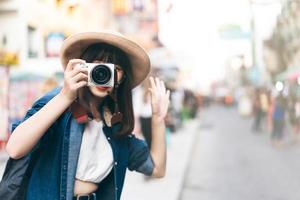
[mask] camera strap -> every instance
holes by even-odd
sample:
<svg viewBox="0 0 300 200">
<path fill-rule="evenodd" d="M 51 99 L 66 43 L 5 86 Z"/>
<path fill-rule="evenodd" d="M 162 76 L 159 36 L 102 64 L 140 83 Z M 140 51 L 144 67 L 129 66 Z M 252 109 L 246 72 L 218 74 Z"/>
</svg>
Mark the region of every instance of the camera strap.
<svg viewBox="0 0 300 200">
<path fill-rule="evenodd" d="M 114 84 L 115 82 L 112 93 L 110 95 L 113 100 L 114 100 L 115 104 L 115 109 L 113 115 L 112 113 L 111 124 L 113 125 L 117 123 L 122 121 L 123 115 L 119 110 L 117 94 L 117 91 L 119 87 L 118 77 L 117 75 L 117 71 L 118 70 L 114 69 L 114 75 L 115 73 L 114 80 Z"/>
<path fill-rule="evenodd" d="M 73 116 L 79 124 L 87 123 L 89 119 L 88 116 L 87 112 L 84 108 L 84 107 L 79 104 L 79 103 L 75 101 L 71 104 L 70 109 Z"/>
</svg>

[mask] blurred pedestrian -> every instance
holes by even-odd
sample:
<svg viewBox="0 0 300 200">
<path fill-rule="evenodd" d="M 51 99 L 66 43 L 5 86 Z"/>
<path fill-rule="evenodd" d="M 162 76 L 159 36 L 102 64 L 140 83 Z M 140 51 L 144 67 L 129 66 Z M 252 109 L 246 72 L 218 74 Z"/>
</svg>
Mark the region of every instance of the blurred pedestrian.
<svg viewBox="0 0 300 200">
<path fill-rule="evenodd" d="M 273 146 L 275 147 L 279 147 L 279 148 L 283 146 L 282 140 L 283 136 L 284 127 L 285 117 L 285 100 L 282 94 L 280 93 L 276 98 L 274 102 L 272 116 L 272 128 L 271 141 Z"/>
<path fill-rule="evenodd" d="M 183 103 L 182 112 L 182 116 L 183 120 L 194 118 L 195 118 L 197 113 L 198 109 L 197 99 L 193 91 L 191 90 L 185 90 L 184 92 Z"/>
<path fill-rule="evenodd" d="M 41 89 L 41 93 L 44 94 L 50 91 L 56 87 L 58 86 L 58 81 L 54 78 L 56 77 L 50 77 L 48 78 L 44 81 Z"/>
<path fill-rule="evenodd" d="M 149 147 L 151 147 L 151 131 L 152 133 L 151 124 L 152 115 L 151 108 L 151 101 L 149 93 L 150 83 L 149 85 L 149 80 L 147 80 L 142 83 L 141 88 L 140 105 L 138 110 L 140 126 L 142 134 L 146 141 Z"/>
<path fill-rule="evenodd" d="M 261 92 L 259 88 L 258 87 L 255 91 L 253 101 L 253 112 L 254 120 L 253 124 L 252 129 L 254 132 L 260 132 L 262 129 L 261 122 L 262 124 L 263 115 L 263 111 L 262 109 L 260 96 Z"/>
<path fill-rule="evenodd" d="M 180 127 L 182 124 L 181 112 L 182 110 L 183 104 L 184 92 L 183 88 L 179 87 L 169 91 L 171 91 L 171 96 L 170 109 L 168 110 L 173 110 L 174 114 L 175 121 L 176 125 L 176 129 Z M 202 99 L 203 101 L 203 98 Z M 197 100 L 198 102 L 198 99 Z"/>
<path fill-rule="evenodd" d="M 86 32 L 70 36 L 63 44 L 61 58 L 64 69 L 64 83 L 62 88 L 56 88 L 38 100 L 28 112 L 23 120 L 13 125 L 12 133 L 6 148 L 10 158 L 0 186 L 0 199 L 11 200 L 19 199 L 34 200 L 62 200 L 83 199 L 96 200 L 120 199 L 127 167 L 152 177 L 163 177 L 165 173 L 166 161 L 165 128 L 164 119 L 167 112 L 169 101 L 169 91 L 166 91 L 164 83 L 157 78 L 150 78 L 150 94 L 152 114 L 152 144 L 150 150 L 144 142 L 131 134 L 134 124 L 134 117 L 132 102 L 131 89 L 140 84 L 147 75 L 150 69 L 149 57 L 139 45 L 119 34 L 104 32 Z M 92 72 L 88 72 L 85 66 L 94 67 Z M 105 84 L 99 86 L 100 82 Z"/>
<path fill-rule="evenodd" d="M 262 123 L 261 121 L 261 126 L 263 130 L 268 130 L 267 125 L 268 121 L 267 123 L 267 117 L 270 106 L 270 96 L 268 92 L 265 88 L 263 88 L 259 95 L 260 104 L 262 115 L 261 119 Z"/>
<path fill-rule="evenodd" d="M 296 101 L 294 105 L 294 109 L 295 123 L 293 127 L 292 136 L 292 141 L 294 144 L 298 143 L 299 137 L 300 121 L 300 97 L 296 98 Z"/>
</svg>

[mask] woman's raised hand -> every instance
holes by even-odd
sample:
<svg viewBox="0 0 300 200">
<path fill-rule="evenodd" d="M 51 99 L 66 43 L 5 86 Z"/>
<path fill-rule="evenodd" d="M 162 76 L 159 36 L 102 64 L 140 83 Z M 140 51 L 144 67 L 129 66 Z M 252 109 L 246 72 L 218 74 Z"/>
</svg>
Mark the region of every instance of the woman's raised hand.
<svg viewBox="0 0 300 200">
<path fill-rule="evenodd" d="M 151 98 L 152 113 L 152 117 L 153 117 L 160 120 L 164 119 L 166 117 L 168 110 L 170 94 L 170 91 L 166 89 L 164 82 L 160 80 L 160 79 L 156 77 L 157 78 L 150 77 L 150 86 L 149 90 Z"/>
<path fill-rule="evenodd" d="M 70 59 L 68 63 L 64 73 L 64 84 L 61 92 L 70 100 L 73 101 L 77 98 L 77 93 L 78 89 L 83 87 L 87 85 L 88 81 L 88 73 L 86 68 L 82 67 L 80 67 L 81 64 L 85 64 L 85 61 L 80 59 Z"/>
</svg>

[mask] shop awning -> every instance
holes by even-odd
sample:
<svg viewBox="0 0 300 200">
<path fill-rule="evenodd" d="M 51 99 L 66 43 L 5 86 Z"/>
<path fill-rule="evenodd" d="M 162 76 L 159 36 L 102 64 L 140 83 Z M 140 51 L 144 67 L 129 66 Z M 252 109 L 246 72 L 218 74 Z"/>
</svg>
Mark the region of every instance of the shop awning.
<svg viewBox="0 0 300 200">
<path fill-rule="evenodd" d="M 12 73 L 10 76 L 10 80 L 13 81 L 32 81 L 45 80 L 46 78 L 46 76 L 41 75 L 29 72 L 20 72 L 18 73 Z"/>
</svg>

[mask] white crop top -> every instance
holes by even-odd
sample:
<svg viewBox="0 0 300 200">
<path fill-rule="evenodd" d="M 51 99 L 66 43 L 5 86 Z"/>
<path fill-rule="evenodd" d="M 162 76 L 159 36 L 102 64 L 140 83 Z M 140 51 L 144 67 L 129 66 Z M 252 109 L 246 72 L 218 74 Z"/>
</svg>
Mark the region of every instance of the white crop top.
<svg viewBox="0 0 300 200">
<path fill-rule="evenodd" d="M 82 180 L 83 181 L 87 181 L 95 183 L 99 183 L 108 175 L 111 170 L 113 166 L 113 155 L 111 147 L 107 139 L 102 130 L 103 122 L 99 122 L 92 120 L 87 123 L 84 131 L 81 146 L 78 163 L 76 175 L 76 179 Z"/>
</svg>

